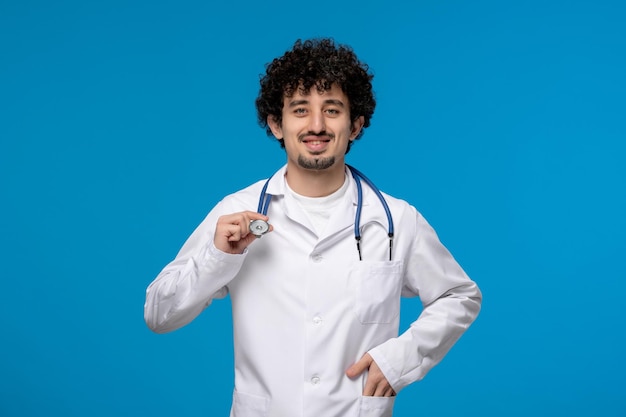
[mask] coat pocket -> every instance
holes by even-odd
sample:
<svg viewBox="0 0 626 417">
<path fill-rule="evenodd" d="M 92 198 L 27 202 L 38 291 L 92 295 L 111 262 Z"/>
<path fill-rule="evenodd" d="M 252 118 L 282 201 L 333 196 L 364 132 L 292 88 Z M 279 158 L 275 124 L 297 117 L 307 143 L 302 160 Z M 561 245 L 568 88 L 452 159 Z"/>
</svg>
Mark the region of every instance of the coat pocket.
<svg viewBox="0 0 626 417">
<path fill-rule="evenodd" d="M 265 397 L 261 396 L 243 393 L 236 390 L 234 390 L 232 407 L 230 417 L 263 417 L 268 415 L 269 403 L 269 399 Z"/>
<path fill-rule="evenodd" d="M 394 402 L 395 404 L 395 396 L 391 397 L 383 397 L 363 396 L 361 398 L 359 410 L 359 417 L 392 417 Z"/>
<path fill-rule="evenodd" d="M 359 261 L 352 268 L 353 281 L 356 287 L 355 309 L 361 323 L 366 324 L 385 324 L 390 323 L 399 315 L 403 265 L 402 261 L 391 261 L 371 262 Z"/>
</svg>

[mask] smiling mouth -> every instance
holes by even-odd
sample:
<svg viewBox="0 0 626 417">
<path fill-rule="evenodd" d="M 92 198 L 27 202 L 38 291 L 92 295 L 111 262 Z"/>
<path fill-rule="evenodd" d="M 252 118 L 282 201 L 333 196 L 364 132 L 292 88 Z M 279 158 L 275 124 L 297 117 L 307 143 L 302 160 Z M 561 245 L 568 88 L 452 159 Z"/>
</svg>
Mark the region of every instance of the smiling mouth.
<svg viewBox="0 0 626 417">
<path fill-rule="evenodd" d="M 332 140 L 329 138 L 322 139 L 318 138 L 312 138 L 310 139 L 304 139 L 301 141 L 305 146 L 309 153 L 317 155 L 325 152 L 328 147 L 328 145 Z"/>
<path fill-rule="evenodd" d="M 317 139 L 313 140 L 302 140 L 303 143 L 308 144 L 315 145 L 319 145 L 325 143 L 329 143 L 330 141 L 330 139 L 325 139 L 323 140 Z"/>
<path fill-rule="evenodd" d="M 329 142 L 334 138 L 334 134 L 329 133 L 325 131 L 316 132 L 312 131 L 307 131 L 306 133 L 302 133 L 298 138 L 300 142 L 310 143 L 311 142 Z"/>
</svg>

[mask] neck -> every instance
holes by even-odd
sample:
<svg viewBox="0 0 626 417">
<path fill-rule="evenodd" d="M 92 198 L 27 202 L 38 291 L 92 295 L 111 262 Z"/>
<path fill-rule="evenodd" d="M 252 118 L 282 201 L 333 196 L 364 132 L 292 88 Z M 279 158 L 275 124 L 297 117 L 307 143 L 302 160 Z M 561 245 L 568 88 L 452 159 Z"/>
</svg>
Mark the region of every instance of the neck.
<svg viewBox="0 0 626 417">
<path fill-rule="evenodd" d="M 323 170 L 315 170 L 305 169 L 288 163 L 286 178 L 288 184 L 291 189 L 298 194 L 308 197 L 322 197 L 327 196 L 338 190 L 344 184 L 345 178 L 345 163 L 342 162 Z"/>
</svg>

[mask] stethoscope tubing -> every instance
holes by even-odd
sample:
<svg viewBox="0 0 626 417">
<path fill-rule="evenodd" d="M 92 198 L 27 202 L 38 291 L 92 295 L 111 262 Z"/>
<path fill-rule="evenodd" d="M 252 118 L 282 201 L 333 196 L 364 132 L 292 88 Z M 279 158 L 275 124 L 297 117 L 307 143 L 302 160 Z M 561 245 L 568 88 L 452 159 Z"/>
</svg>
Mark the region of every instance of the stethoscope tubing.
<svg viewBox="0 0 626 417">
<path fill-rule="evenodd" d="M 361 179 L 365 182 L 376 195 L 384 208 L 388 222 L 389 252 L 389 260 L 392 261 L 392 251 L 394 232 L 393 218 L 389 207 L 384 197 L 376 185 L 367 177 L 361 172 L 355 168 L 349 165 L 347 165 L 355 181 L 357 189 L 357 207 L 355 216 L 354 229 L 355 239 L 357 243 L 357 248 L 359 255 L 359 260 L 362 260 L 362 257 L 360 245 L 361 238 L 360 227 L 360 221 L 363 201 Z"/>
<path fill-rule="evenodd" d="M 266 194 L 266 191 L 268 187 L 270 181 L 273 176 L 268 179 L 264 185 L 260 194 L 260 197 L 257 212 L 264 215 L 267 215 L 268 208 L 272 198 L 272 194 Z"/>
<path fill-rule="evenodd" d="M 350 165 L 346 165 L 350 171 L 355 181 L 357 189 L 357 206 L 355 215 L 354 232 L 357 248 L 359 256 L 359 260 L 362 260 L 362 256 L 360 244 L 361 240 L 360 222 L 363 203 L 363 193 L 361 181 L 365 182 L 375 194 L 381 203 L 385 212 L 388 222 L 389 254 L 389 260 L 392 261 L 392 252 L 394 233 L 394 227 L 393 220 L 390 209 L 384 197 L 380 191 L 371 180 L 358 170 Z M 257 212 L 266 216 L 272 198 L 272 194 L 267 194 L 267 189 L 272 176 L 266 182 L 261 190 Z"/>
</svg>

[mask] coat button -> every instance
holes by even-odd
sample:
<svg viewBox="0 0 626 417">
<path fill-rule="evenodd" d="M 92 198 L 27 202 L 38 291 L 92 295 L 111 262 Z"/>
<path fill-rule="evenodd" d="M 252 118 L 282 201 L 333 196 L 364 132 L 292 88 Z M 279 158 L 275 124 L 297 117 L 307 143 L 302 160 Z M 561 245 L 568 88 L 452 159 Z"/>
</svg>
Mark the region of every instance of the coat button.
<svg viewBox="0 0 626 417">
<path fill-rule="evenodd" d="M 316 325 L 318 325 L 322 323 L 322 318 L 318 316 L 315 316 L 312 321 Z"/>
<path fill-rule="evenodd" d="M 318 385 L 320 382 L 320 378 L 317 376 L 313 376 L 315 377 L 312 377 L 310 382 L 311 382 L 312 385 Z"/>
<path fill-rule="evenodd" d="M 315 253 L 311 255 L 312 260 L 317 263 L 321 262 L 323 258 L 321 254 L 317 253 Z"/>
</svg>

